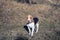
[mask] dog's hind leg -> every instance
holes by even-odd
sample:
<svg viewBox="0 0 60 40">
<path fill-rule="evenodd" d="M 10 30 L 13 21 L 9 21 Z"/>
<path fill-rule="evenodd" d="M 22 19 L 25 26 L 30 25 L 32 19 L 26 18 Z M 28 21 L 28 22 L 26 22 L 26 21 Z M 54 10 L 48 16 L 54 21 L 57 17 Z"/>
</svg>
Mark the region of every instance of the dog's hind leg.
<svg viewBox="0 0 60 40">
<path fill-rule="evenodd" d="M 39 24 L 37 22 L 36 27 L 36 34 L 38 32 Z"/>
</svg>

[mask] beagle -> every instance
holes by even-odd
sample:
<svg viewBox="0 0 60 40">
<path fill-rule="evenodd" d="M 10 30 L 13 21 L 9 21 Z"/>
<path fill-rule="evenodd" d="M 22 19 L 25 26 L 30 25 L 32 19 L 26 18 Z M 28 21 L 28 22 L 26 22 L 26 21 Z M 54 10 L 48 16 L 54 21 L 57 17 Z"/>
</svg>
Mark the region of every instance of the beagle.
<svg viewBox="0 0 60 40">
<path fill-rule="evenodd" d="M 39 22 L 37 21 L 39 21 L 37 17 L 34 17 L 34 18 L 30 15 L 28 15 L 27 20 L 28 21 L 27 25 L 26 25 L 29 31 L 29 35 L 32 36 L 33 36 L 33 34 L 36 30 L 36 34 L 38 32 L 39 24 Z M 32 22 L 32 20 L 33 20 L 33 21 Z M 32 30 L 31 31 L 31 29 L 32 29 Z"/>
</svg>

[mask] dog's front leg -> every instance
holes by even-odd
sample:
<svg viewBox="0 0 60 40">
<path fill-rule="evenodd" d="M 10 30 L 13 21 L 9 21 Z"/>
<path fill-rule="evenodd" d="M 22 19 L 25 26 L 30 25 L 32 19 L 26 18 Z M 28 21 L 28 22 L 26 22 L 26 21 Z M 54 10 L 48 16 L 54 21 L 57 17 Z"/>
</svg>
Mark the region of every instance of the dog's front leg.
<svg viewBox="0 0 60 40">
<path fill-rule="evenodd" d="M 31 31 L 29 26 L 28 25 L 29 35 L 31 35 Z"/>
</svg>

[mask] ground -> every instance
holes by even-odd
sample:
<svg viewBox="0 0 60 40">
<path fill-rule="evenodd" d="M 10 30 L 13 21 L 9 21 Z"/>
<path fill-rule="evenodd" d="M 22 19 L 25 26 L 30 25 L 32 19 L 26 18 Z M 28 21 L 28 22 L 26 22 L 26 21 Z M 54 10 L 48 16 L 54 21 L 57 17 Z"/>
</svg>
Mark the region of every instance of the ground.
<svg viewBox="0 0 60 40">
<path fill-rule="evenodd" d="M 56 40 L 60 40 L 60 6 L 59 5 L 49 4 L 51 3 L 46 4 L 48 3 L 45 4 L 45 2 L 40 4 L 32 4 L 26 3 L 22 3 L 12 0 L 0 0 L 0 40 Z M 37 34 L 35 32 L 34 35 L 31 39 L 30 38 L 27 31 L 24 29 L 24 27 L 26 23 L 26 17 L 29 13 L 30 14 L 34 16 L 34 17 L 38 17 L 39 19 L 39 30 Z"/>
</svg>

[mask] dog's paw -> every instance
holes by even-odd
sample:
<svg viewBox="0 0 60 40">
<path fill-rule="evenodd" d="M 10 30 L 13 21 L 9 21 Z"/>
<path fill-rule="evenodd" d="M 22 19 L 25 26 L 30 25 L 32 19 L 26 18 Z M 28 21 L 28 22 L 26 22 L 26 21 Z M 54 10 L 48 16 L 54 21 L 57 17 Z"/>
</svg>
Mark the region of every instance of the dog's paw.
<svg viewBox="0 0 60 40">
<path fill-rule="evenodd" d="M 38 31 L 34 32 L 37 33 L 38 33 Z"/>
</svg>

